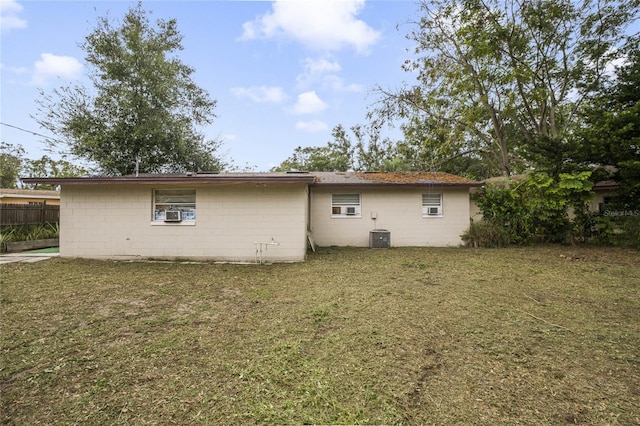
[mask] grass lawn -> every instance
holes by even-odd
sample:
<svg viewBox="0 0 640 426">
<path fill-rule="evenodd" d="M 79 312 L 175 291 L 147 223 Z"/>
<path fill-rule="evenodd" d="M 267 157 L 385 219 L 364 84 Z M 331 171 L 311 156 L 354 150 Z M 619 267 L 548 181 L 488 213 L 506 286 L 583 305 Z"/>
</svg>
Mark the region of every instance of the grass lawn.
<svg viewBox="0 0 640 426">
<path fill-rule="evenodd" d="M 0 266 L 1 314 L 0 423 L 20 425 L 57 424 L 102 425 L 189 424 L 478 424 L 482 425 L 545 424 L 640 425 L 640 252 L 631 250 L 555 246 L 488 250 L 451 248 L 321 249 L 304 263 L 266 266 L 156 262 L 118 262 L 58 259 L 32 264 L 17 263 Z"/>
<path fill-rule="evenodd" d="M 47 248 L 37 249 L 26 251 L 24 253 L 32 254 L 43 253 L 59 253 L 59 247 L 51 247 Z"/>
</svg>

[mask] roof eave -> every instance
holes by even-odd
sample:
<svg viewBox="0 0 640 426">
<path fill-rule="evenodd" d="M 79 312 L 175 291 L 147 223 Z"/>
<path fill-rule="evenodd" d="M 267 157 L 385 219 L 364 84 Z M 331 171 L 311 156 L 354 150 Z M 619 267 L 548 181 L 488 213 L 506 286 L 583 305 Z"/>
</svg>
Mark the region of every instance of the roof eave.
<svg viewBox="0 0 640 426">
<path fill-rule="evenodd" d="M 413 183 L 391 182 L 346 182 L 342 183 L 336 182 L 315 182 L 312 186 L 335 186 L 368 187 L 426 187 L 433 186 L 456 187 L 479 187 L 483 186 L 483 182 L 460 182 L 456 183 L 440 182 L 417 182 Z"/>
<path fill-rule="evenodd" d="M 222 183 L 249 183 L 262 184 L 285 183 L 313 183 L 315 179 L 313 176 L 289 176 L 253 177 L 242 177 L 216 175 L 212 176 L 182 176 L 160 177 L 131 177 L 127 176 L 121 177 L 87 177 L 65 178 L 23 178 L 22 181 L 27 184 L 80 185 L 103 184 L 185 184 Z"/>
</svg>

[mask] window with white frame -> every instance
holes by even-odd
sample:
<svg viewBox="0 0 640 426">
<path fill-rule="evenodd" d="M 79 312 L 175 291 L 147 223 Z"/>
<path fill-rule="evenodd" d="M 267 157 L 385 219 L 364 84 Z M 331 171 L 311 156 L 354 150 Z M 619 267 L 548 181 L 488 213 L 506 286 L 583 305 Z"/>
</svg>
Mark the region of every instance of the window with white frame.
<svg viewBox="0 0 640 426">
<path fill-rule="evenodd" d="M 443 215 L 442 200 L 442 194 L 438 193 L 426 193 L 422 195 L 422 213 L 423 217 L 440 217 Z"/>
<path fill-rule="evenodd" d="M 153 221 L 163 223 L 183 223 L 181 222 L 191 223 L 195 222 L 196 216 L 196 198 L 195 189 L 155 189 L 153 192 Z"/>
<path fill-rule="evenodd" d="M 339 193 L 335 194 L 332 194 L 332 217 L 361 217 L 361 207 L 360 194 L 356 193 L 347 194 L 343 193 Z"/>
</svg>

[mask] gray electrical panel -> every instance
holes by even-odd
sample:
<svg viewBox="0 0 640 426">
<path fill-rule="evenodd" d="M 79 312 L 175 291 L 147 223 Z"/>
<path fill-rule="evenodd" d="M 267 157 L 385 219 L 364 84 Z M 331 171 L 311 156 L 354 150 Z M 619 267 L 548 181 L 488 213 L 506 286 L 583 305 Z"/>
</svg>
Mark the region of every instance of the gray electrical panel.
<svg viewBox="0 0 640 426">
<path fill-rule="evenodd" d="M 383 229 L 376 229 L 370 232 L 369 247 L 379 249 L 386 248 L 390 248 L 390 231 Z"/>
</svg>

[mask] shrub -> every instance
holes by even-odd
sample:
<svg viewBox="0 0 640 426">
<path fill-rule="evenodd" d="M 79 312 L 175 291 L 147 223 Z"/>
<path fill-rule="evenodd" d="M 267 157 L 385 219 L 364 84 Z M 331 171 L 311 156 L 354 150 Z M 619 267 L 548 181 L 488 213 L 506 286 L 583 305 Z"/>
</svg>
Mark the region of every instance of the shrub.
<svg viewBox="0 0 640 426">
<path fill-rule="evenodd" d="M 19 241 L 27 241 L 39 239 L 59 238 L 59 224 L 55 223 L 41 223 L 43 224 L 29 225 L 17 225 L 3 226 L 0 230 L 0 240 L 2 243 Z"/>
<path fill-rule="evenodd" d="M 467 246 L 491 248 L 505 247 L 510 244 L 511 240 L 509 233 L 504 227 L 499 226 L 492 222 L 484 220 L 471 223 L 469 229 L 460 236 Z"/>
<path fill-rule="evenodd" d="M 624 247 L 628 247 L 640 249 L 640 215 L 622 216 L 618 217 L 606 216 L 599 216 L 594 218 L 592 230 L 593 234 L 593 240 L 596 244 L 603 245 L 610 245 Z"/>
<path fill-rule="evenodd" d="M 569 238 L 582 238 L 582 233 L 576 231 L 584 228 L 584 223 L 577 223 L 573 237 L 571 233 L 572 228 L 567 211 L 569 207 L 573 207 L 579 222 L 584 222 L 587 201 L 592 197 L 592 184 L 589 180 L 591 172 L 581 172 L 573 174 L 560 174 L 557 179 L 542 172 L 534 172 L 523 179 L 515 181 L 508 181 L 502 185 L 487 185 L 482 193 L 477 196 L 476 201 L 483 215 L 483 220 L 500 230 L 499 238 L 506 237 L 509 244 L 529 244 L 533 243 L 564 242 Z M 492 235 L 499 235 L 492 231 Z"/>
</svg>

